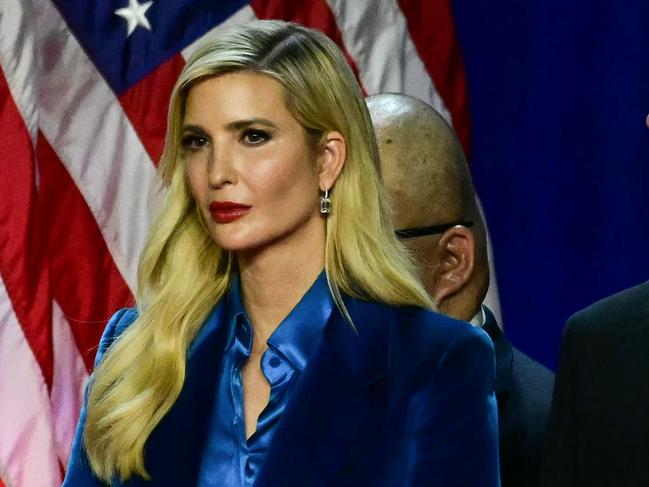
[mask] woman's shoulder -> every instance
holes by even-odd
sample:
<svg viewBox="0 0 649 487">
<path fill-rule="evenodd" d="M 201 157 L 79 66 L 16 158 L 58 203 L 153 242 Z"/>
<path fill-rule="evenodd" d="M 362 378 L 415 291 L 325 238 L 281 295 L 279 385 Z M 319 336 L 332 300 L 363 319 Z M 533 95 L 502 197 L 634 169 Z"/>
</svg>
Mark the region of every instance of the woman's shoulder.
<svg viewBox="0 0 649 487">
<path fill-rule="evenodd" d="M 428 371 L 441 369 L 444 364 L 456 360 L 488 369 L 492 368 L 495 360 L 492 341 L 486 332 L 467 323 L 441 314 L 437 312 L 417 307 L 405 306 L 394 306 L 373 302 L 362 302 L 355 300 L 348 305 L 354 323 L 358 325 L 360 335 L 368 338 L 377 334 L 383 336 L 381 340 L 388 345 L 387 350 L 392 368 L 406 374 L 413 373 L 420 368 Z"/>
<path fill-rule="evenodd" d="M 392 324 L 390 337 L 389 368 L 393 383 L 401 384 L 400 389 L 407 394 L 426 389 L 434 396 L 438 394 L 445 394 L 458 387 L 462 391 L 457 393 L 465 399 L 471 397 L 482 400 L 490 395 L 494 388 L 495 376 L 495 355 L 492 341 L 485 331 L 468 323 L 445 316 L 433 311 L 416 308 L 402 308 L 395 311 L 396 318 Z M 456 406 L 463 402 L 458 400 Z"/>
<path fill-rule="evenodd" d="M 346 341 L 338 340 L 341 349 L 351 348 L 354 353 L 350 353 L 349 363 L 354 364 L 356 360 L 383 367 L 398 394 L 410 395 L 425 388 L 442 393 L 460 383 L 465 393 L 485 398 L 493 390 L 495 373 L 495 356 L 492 342 L 486 332 L 463 321 L 457 320 L 430 310 L 408 306 L 394 306 L 373 302 L 355 300 L 346 302 L 353 321 L 357 328 L 358 340 L 353 341 L 355 346 L 346 345 Z"/>
<path fill-rule="evenodd" d="M 466 322 L 446 316 L 434 311 L 420 308 L 408 307 L 396 309 L 398 317 L 392 325 L 391 340 L 393 353 L 397 351 L 411 356 L 418 357 L 423 361 L 431 362 L 438 362 L 448 358 L 449 354 L 464 356 L 473 360 L 492 362 L 494 354 L 492 341 L 486 332 Z"/>
<path fill-rule="evenodd" d="M 138 312 L 136 308 L 122 308 L 113 315 L 108 322 L 105 328 L 99 343 L 97 353 L 95 359 L 95 367 L 97 366 L 110 346 L 138 317 Z"/>
</svg>

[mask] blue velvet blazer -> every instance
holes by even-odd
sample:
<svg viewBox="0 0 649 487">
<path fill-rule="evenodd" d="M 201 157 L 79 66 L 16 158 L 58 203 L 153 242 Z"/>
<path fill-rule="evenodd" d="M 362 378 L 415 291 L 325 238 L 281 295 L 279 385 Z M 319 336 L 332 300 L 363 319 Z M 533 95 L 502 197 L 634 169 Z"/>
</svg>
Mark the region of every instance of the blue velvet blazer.
<svg viewBox="0 0 649 487">
<path fill-rule="evenodd" d="M 325 329 L 323 339 L 302 374 L 277 428 L 254 486 L 442 486 L 493 487 L 499 485 L 497 408 L 494 393 L 494 353 L 492 343 L 486 333 L 467 324 L 419 308 L 399 307 L 347 299 L 346 304 L 356 327 L 356 332 L 335 308 Z M 148 438 L 144 461 L 153 481 L 148 482 L 138 477 L 127 482 L 113 481 L 114 486 L 196 486 L 205 441 L 226 337 L 223 315 L 224 306 L 217 305 L 189 350 L 185 383 L 176 403 Z M 80 441 L 86 416 L 83 409 L 63 487 L 83 487 L 104 485 L 92 476 Z M 109 346 L 136 317 L 135 310 L 121 310 L 110 320 L 100 344 L 97 362 Z"/>
</svg>

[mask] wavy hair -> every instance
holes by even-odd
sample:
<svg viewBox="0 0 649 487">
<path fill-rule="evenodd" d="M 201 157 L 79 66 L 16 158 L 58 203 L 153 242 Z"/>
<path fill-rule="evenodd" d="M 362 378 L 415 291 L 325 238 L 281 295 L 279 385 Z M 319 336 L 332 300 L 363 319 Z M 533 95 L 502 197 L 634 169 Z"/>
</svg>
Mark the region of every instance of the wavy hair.
<svg viewBox="0 0 649 487">
<path fill-rule="evenodd" d="M 217 245 L 205 229 L 187 183 L 180 145 L 187 94 L 194 84 L 203 79 L 235 72 L 252 72 L 271 77 L 283 86 L 286 106 L 315 145 L 329 130 L 343 133 L 347 147 L 347 160 L 331 192 L 333 212 L 326 221 L 325 268 L 331 292 L 338 307 L 351 323 L 341 295 L 397 305 L 433 306 L 405 251 L 395 237 L 378 168 L 378 152 L 372 125 L 361 91 L 340 50 L 322 33 L 295 24 L 279 21 L 256 21 L 218 34 L 193 55 L 181 73 L 171 97 L 165 146 L 159 170 L 162 184 L 168 188 L 165 202 L 151 228 L 139 265 L 137 297 L 139 317 L 111 346 L 94 372 L 87 399 L 87 416 L 83 441 L 91 467 L 98 478 L 108 481 L 116 477 L 126 480 L 135 474 L 149 479 L 144 462 L 144 446 L 150 434 L 176 401 L 184 383 L 187 351 L 209 313 L 228 290 L 234 266 L 234 256 Z"/>
</svg>

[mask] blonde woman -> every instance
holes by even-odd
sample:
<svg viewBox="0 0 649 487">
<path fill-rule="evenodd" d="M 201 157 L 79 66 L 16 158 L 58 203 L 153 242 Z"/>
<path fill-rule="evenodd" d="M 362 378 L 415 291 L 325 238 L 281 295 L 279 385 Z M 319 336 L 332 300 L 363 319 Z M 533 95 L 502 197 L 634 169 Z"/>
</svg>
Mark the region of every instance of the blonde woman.
<svg viewBox="0 0 649 487">
<path fill-rule="evenodd" d="M 377 147 L 361 91 L 337 47 L 321 33 L 290 23 L 259 21 L 222 33 L 194 55 L 181 74 L 172 95 L 165 150 L 160 170 L 168 198 L 151 230 L 139 269 L 138 308 L 119 311 L 110 321 L 102 339 L 69 464 L 64 486 L 121 485 L 230 486 L 498 485 L 497 424 L 493 385 L 493 353 L 488 336 L 479 330 L 437 314 L 394 235 L 377 171 Z"/>
</svg>

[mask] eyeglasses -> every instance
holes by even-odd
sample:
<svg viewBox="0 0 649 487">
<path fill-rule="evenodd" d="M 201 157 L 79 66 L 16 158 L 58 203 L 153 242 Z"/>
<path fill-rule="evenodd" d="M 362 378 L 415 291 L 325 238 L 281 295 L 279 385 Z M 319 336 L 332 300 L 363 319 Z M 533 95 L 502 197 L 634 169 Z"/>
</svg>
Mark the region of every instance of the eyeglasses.
<svg viewBox="0 0 649 487">
<path fill-rule="evenodd" d="M 473 226 L 473 222 L 469 221 L 461 221 L 452 223 L 435 225 L 424 227 L 420 227 L 400 230 L 396 230 L 395 233 L 398 239 L 405 239 L 424 236 L 439 234 L 443 233 L 447 230 L 456 226 L 461 226 L 469 228 Z"/>
</svg>

